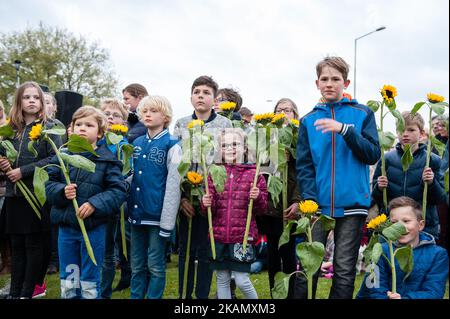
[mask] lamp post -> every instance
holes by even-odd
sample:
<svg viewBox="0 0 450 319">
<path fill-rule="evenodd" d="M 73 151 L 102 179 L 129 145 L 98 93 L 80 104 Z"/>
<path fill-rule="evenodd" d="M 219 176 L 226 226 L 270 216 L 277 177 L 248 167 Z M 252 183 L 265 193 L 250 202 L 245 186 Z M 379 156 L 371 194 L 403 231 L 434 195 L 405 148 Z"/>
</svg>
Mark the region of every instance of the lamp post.
<svg viewBox="0 0 450 319">
<path fill-rule="evenodd" d="M 357 40 L 358 40 L 373 33 L 386 29 L 386 27 L 384 26 L 382 26 L 372 31 L 359 37 L 354 40 L 354 69 L 353 86 L 354 90 L 353 94 L 353 98 L 357 99 L 356 98 L 356 70 L 357 52 Z"/>
<path fill-rule="evenodd" d="M 20 85 L 20 79 L 19 75 L 20 71 L 21 61 L 19 60 L 15 60 L 14 63 L 16 71 L 16 87 L 17 89 Z"/>
</svg>

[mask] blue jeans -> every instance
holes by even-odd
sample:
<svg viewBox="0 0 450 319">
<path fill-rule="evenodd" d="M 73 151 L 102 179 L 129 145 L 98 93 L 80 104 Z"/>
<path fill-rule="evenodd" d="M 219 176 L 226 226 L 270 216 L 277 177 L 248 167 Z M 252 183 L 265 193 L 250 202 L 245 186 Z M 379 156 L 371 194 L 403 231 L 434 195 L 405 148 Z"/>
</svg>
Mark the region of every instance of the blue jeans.
<svg viewBox="0 0 450 319">
<path fill-rule="evenodd" d="M 87 232 L 97 264 L 97 266 L 93 264 L 88 254 L 81 231 L 67 226 L 60 226 L 59 230 L 58 247 L 60 267 L 61 295 L 61 299 L 98 299 L 101 297 L 100 290 L 100 280 L 101 266 L 103 262 L 105 246 L 105 225 L 101 225 Z"/>
<path fill-rule="evenodd" d="M 210 241 L 208 237 L 208 222 L 207 218 L 200 215 L 198 211 L 193 218 L 192 222 L 190 256 L 189 260 L 187 284 L 187 299 L 192 299 L 192 294 L 194 286 L 195 260 L 198 262 L 197 267 L 195 289 L 195 294 L 197 299 L 208 299 L 212 278 L 213 271 L 210 268 L 210 258 L 211 254 Z M 188 227 L 188 221 L 186 216 L 180 213 L 179 232 L 179 297 L 181 297 L 183 290 L 183 285 L 184 271 L 186 256 L 186 250 Z"/>
<path fill-rule="evenodd" d="M 356 275 L 356 266 L 362 234 L 362 230 L 366 217 L 365 215 L 354 215 L 334 219 L 336 223 L 334 231 L 334 239 L 335 245 L 333 263 L 334 273 L 330 292 L 329 299 L 353 299 L 354 283 Z M 295 286 L 294 298 L 303 299 L 307 299 L 307 282 L 304 276 L 300 274 L 296 277 Z M 327 237 L 328 233 L 323 231 L 320 220 L 314 225 L 312 236 L 314 241 L 322 242 L 326 246 Z M 313 299 L 315 297 L 320 268 L 313 277 Z"/>
<path fill-rule="evenodd" d="M 131 225 L 131 251 L 130 255 L 131 259 L 131 299 L 143 299 L 146 295 L 148 299 L 161 299 L 164 292 L 166 280 L 166 244 L 167 240 L 159 235 L 159 226 Z"/>
</svg>

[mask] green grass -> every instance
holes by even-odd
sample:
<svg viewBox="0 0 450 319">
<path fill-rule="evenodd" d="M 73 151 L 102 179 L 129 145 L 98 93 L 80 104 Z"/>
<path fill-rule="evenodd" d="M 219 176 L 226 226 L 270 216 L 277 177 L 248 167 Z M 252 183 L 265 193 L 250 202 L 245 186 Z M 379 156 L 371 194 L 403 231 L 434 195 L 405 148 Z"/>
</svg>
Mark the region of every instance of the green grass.
<svg viewBox="0 0 450 319">
<path fill-rule="evenodd" d="M 166 286 L 163 298 L 166 299 L 178 299 L 178 255 L 172 255 L 172 261 L 167 264 L 167 271 Z M 260 299 L 271 299 L 270 295 L 267 270 L 258 274 L 252 274 L 251 279 Z M 53 275 L 47 275 L 46 279 L 47 287 L 47 294 L 45 299 L 60 299 L 60 291 L 59 274 L 55 274 Z M 331 285 L 331 279 L 320 278 L 318 283 L 317 294 L 317 299 L 327 299 Z M 119 292 L 114 292 L 112 296 L 113 299 L 129 299 L 130 295 L 130 289 Z M 355 294 L 356 294 L 361 284 L 364 275 L 357 275 L 355 282 Z M 215 298 L 216 290 L 215 276 L 213 276 L 213 280 L 211 288 L 210 297 L 211 299 Z M 4 287 L 10 275 L 0 276 L 0 288 Z M 446 292 L 444 298 L 449 300 L 449 283 L 447 279 Z M 120 277 L 120 273 L 117 271 L 113 287 L 115 287 Z M 236 293 L 238 299 L 243 299 L 241 292 L 237 288 Z"/>
</svg>

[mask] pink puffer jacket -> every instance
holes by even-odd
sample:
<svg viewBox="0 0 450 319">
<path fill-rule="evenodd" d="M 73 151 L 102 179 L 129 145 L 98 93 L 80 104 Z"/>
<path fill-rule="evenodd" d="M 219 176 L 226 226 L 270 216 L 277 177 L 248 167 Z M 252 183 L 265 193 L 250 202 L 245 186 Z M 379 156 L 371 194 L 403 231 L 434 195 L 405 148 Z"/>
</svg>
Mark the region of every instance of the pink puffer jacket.
<svg viewBox="0 0 450 319">
<path fill-rule="evenodd" d="M 218 194 L 209 175 L 209 191 L 212 196 L 212 221 L 215 239 L 219 242 L 226 244 L 231 243 L 242 243 L 244 237 L 249 199 L 249 193 L 251 189 L 256 169 L 254 165 L 225 165 L 227 173 L 227 178 L 225 185 L 224 192 Z M 251 243 L 256 241 L 258 236 L 257 228 L 254 216 L 256 214 L 264 214 L 267 209 L 268 203 L 268 193 L 265 179 L 261 174 L 258 178 L 257 185 L 260 191 L 258 198 L 253 203 L 253 213 L 251 221 L 248 242 Z M 206 213 L 206 208 L 202 205 L 203 212 Z"/>
</svg>

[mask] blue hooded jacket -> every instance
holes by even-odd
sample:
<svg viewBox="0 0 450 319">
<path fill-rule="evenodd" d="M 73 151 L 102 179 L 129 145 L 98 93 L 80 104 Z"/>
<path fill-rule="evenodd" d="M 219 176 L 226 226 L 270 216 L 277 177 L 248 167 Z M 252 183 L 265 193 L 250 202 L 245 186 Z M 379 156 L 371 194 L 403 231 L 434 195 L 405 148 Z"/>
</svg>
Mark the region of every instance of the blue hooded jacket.
<svg viewBox="0 0 450 319">
<path fill-rule="evenodd" d="M 420 232 L 419 237 L 419 243 L 413 250 L 413 259 L 414 265 L 413 270 L 409 276 L 405 278 L 405 274 L 400 268 L 396 259 L 397 291 L 403 299 L 441 299 L 444 297 L 449 269 L 449 261 L 447 252 L 444 248 L 437 246 L 433 237 L 429 234 L 424 232 Z M 385 258 L 381 257 L 377 265 L 379 270 L 378 275 L 379 283 L 378 287 L 369 288 L 366 283 L 369 274 L 366 274 L 356 298 L 357 299 L 387 299 L 387 291 L 392 291 L 391 273 L 391 269 Z M 382 243 L 383 253 L 390 258 L 388 243 Z"/>
<path fill-rule="evenodd" d="M 333 217 L 340 217 L 357 213 L 366 214 L 371 202 L 369 176 L 369 165 L 376 163 L 381 155 L 376 124 L 373 112 L 367 106 L 359 104 L 355 99 L 351 100 L 344 98 L 340 101 L 335 103 L 318 103 L 313 110 L 301 119 L 296 152 L 297 158 L 296 166 L 300 197 L 304 199 L 311 199 L 318 202 L 322 214 Z M 317 131 L 314 125 L 315 121 L 324 118 L 332 119 L 344 124 L 340 133 L 330 132 L 324 133 Z"/>
<path fill-rule="evenodd" d="M 122 175 L 122 163 L 116 159 L 115 155 L 110 152 L 106 145 L 101 145 L 95 150 L 98 156 L 88 153 L 79 154 L 93 161 L 96 165 L 94 174 L 84 170 L 69 166 L 69 173 L 71 182 L 77 184 L 77 201 L 79 206 L 88 201 L 95 208 L 95 212 L 84 220 L 85 226 L 87 230 L 92 229 L 99 225 L 106 223 L 113 213 L 118 211 L 126 198 L 127 192 L 126 184 Z M 65 179 L 61 170 L 58 167 L 50 166 L 46 169 L 49 175 L 49 180 L 46 184 L 46 188 L 47 200 L 52 207 L 51 212 L 51 219 L 52 223 L 80 229 L 75 213 L 72 201 L 65 197 L 64 189 L 66 185 Z M 51 163 L 60 165 L 56 156 L 52 158 Z"/>
</svg>

